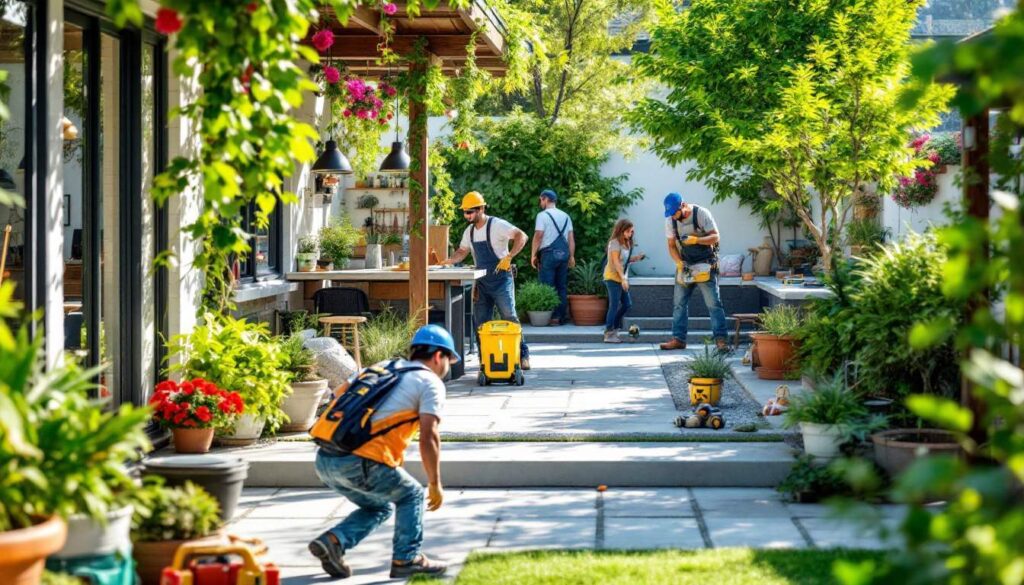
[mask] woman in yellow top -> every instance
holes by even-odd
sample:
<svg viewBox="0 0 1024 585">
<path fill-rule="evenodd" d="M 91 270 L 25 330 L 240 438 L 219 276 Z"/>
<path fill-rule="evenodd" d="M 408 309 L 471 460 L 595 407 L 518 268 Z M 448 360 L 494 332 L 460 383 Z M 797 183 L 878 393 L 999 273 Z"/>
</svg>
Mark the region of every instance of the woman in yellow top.
<svg viewBox="0 0 1024 585">
<path fill-rule="evenodd" d="M 632 305 L 629 289 L 628 270 L 629 264 L 644 259 L 644 254 L 634 254 L 633 234 L 634 236 L 634 224 L 628 219 L 619 219 L 614 226 L 612 236 L 607 245 L 606 252 L 607 260 L 603 276 L 605 285 L 608 291 L 608 310 L 606 318 L 604 337 L 604 343 L 622 343 L 617 332 L 624 327 L 623 322 L 624 317 Z"/>
</svg>

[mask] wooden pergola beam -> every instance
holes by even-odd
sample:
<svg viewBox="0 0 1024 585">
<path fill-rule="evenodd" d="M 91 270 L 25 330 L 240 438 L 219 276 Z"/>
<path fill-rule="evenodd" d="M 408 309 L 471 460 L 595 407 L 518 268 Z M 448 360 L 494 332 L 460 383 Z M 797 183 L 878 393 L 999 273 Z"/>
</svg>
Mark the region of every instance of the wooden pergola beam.
<svg viewBox="0 0 1024 585">
<path fill-rule="evenodd" d="M 379 11 L 362 6 L 358 6 L 353 12 L 349 18 L 349 22 L 357 25 L 371 32 L 378 33 L 380 32 L 381 15 Z"/>
<path fill-rule="evenodd" d="M 464 35 L 395 35 L 390 44 L 390 48 L 399 55 L 409 54 L 414 51 L 417 40 L 424 37 L 428 39 L 427 49 L 436 56 L 443 58 L 465 57 L 468 37 Z M 379 48 L 382 42 L 382 37 L 375 35 L 343 35 L 339 32 L 335 45 L 331 49 L 330 56 L 334 58 L 368 60 L 380 58 Z M 490 49 L 485 46 L 478 44 L 478 52 L 482 48 L 485 55 Z"/>
<path fill-rule="evenodd" d="M 487 26 L 494 21 L 474 2 L 468 9 L 459 9 L 458 14 L 471 30 L 482 30 L 478 36 L 489 48 L 492 54 L 498 56 L 504 55 L 505 51 L 505 40 L 500 31 L 496 30 L 494 26 Z"/>
</svg>

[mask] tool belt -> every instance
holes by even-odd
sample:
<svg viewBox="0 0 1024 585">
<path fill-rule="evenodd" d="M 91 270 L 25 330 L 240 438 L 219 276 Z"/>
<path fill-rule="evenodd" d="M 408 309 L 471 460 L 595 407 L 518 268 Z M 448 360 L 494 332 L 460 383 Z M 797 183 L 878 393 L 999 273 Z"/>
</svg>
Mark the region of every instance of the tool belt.
<svg viewBox="0 0 1024 585">
<path fill-rule="evenodd" d="M 715 268 L 715 265 L 710 263 L 697 263 L 690 265 L 684 265 L 682 269 L 677 272 L 676 281 L 679 284 L 688 285 L 706 282 L 710 281 L 713 269 Z"/>
</svg>

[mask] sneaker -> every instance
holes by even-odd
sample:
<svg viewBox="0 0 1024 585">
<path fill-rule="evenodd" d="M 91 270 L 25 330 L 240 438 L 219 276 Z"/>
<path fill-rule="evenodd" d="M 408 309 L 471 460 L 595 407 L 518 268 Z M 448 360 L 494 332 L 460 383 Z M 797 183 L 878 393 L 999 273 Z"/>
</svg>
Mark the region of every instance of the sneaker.
<svg viewBox="0 0 1024 585">
<path fill-rule="evenodd" d="M 609 330 L 604 333 L 604 337 L 603 339 L 604 343 L 622 343 L 622 339 L 618 337 L 617 331 L 613 330 Z"/>
<path fill-rule="evenodd" d="M 390 575 L 391 578 L 408 578 L 419 574 L 439 577 L 445 573 L 447 569 L 446 564 L 429 560 L 426 556 L 421 554 L 415 560 L 401 564 L 392 563 Z"/>
<path fill-rule="evenodd" d="M 522 371 L 526 371 L 531 369 L 529 358 L 525 357 L 524 356 L 521 360 L 520 364 Z"/>
<path fill-rule="evenodd" d="M 330 532 L 326 532 L 309 543 L 308 548 L 311 554 L 320 560 L 322 568 L 332 577 L 341 579 L 350 577 L 352 573 L 351 567 L 344 562 L 344 550 L 337 536 Z"/>
<path fill-rule="evenodd" d="M 687 346 L 686 343 L 679 340 L 675 338 L 673 338 L 667 342 L 660 344 L 659 346 L 661 350 L 679 350 L 686 349 Z"/>
</svg>

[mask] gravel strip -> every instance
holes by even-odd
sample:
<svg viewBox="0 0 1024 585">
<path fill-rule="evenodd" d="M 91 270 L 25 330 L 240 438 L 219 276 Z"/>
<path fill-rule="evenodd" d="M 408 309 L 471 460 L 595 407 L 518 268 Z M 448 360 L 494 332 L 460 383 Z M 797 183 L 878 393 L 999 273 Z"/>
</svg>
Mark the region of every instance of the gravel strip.
<svg viewBox="0 0 1024 585">
<path fill-rule="evenodd" d="M 732 379 L 727 379 L 723 384 L 721 400 L 717 406 L 721 411 L 726 421 L 726 427 L 718 431 L 710 431 L 711 436 L 729 434 L 752 436 L 762 436 L 764 429 L 772 429 L 761 413 L 761 405 L 740 385 Z M 688 378 L 685 368 L 685 362 L 672 362 L 661 364 L 672 397 L 679 415 L 686 416 L 693 413 L 693 408 L 690 404 Z M 737 425 L 754 424 L 759 431 L 754 433 L 739 433 L 734 430 Z M 684 434 L 695 433 L 708 434 L 708 429 L 684 429 Z M 772 435 L 783 434 L 773 430 Z"/>
</svg>

